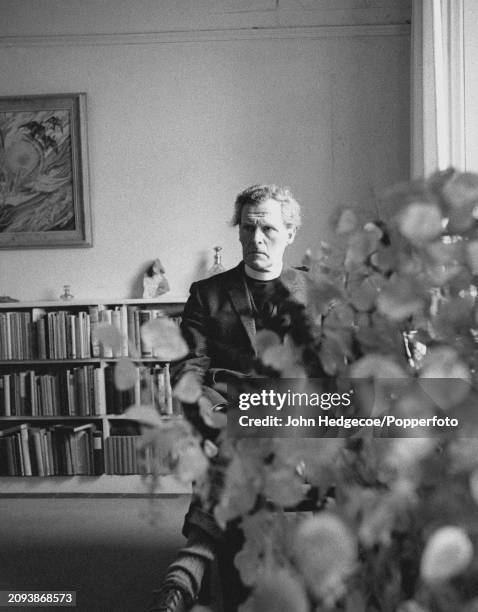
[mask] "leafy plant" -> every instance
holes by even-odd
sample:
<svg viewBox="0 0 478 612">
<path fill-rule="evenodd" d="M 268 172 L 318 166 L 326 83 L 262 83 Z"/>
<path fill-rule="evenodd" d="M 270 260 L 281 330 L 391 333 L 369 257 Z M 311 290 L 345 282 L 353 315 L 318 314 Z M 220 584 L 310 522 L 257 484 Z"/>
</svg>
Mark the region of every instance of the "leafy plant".
<svg viewBox="0 0 478 612">
<path fill-rule="evenodd" d="M 478 176 L 449 169 L 422 180 L 393 187 L 382 196 L 379 209 L 389 211 L 387 222 L 361 219 L 349 208 L 334 213 L 336 240 L 305 256 L 308 318 L 291 303 L 286 336 L 281 337 L 281 320 L 272 331 L 261 332 L 257 337 L 258 371 L 286 377 L 316 376 L 322 370 L 339 390 L 358 381 L 355 410 L 362 414 L 458 419 L 460 428 L 422 427 L 412 434 L 395 429 L 353 430 L 343 437 L 234 439 L 223 437 L 218 461 L 215 446 L 202 445 L 193 429 L 182 423 L 174 433 L 157 416 L 156 407 L 147 408 L 146 417 L 135 410 L 131 413 L 150 423 L 147 443 L 168 444 L 179 478 L 197 480 L 200 492 L 221 526 L 240 516 L 247 541 L 235 560 L 244 583 L 254 588 L 240 612 L 323 611 L 471 612 L 478 609 L 478 435 L 476 376 L 478 240 Z M 164 347 L 164 322 L 154 321 L 146 331 L 153 344 L 164 348 L 165 358 L 182 356 L 186 350 L 181 336 L 168 327 L 167 343 Z M 306 517 L 284 511 L 304 499 L 308 486 L 319 487 L 315 514 Z M 200 389 L 192 379 L 180 381 L 174 392 L 188 402 L 199 399 Z M 204 409 L 201 413 L 208 426 L 224 427 Z M 128 379 L 128 366 L 122 365 L 119 380 Z"/>
</svg>

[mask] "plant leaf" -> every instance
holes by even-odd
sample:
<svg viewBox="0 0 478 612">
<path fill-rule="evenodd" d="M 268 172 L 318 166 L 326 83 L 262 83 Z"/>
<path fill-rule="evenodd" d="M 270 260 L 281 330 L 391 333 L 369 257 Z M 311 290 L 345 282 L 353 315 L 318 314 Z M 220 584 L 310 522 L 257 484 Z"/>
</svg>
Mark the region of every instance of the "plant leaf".
<svg viewBox="0 0 478 612">
<path fill-rule="evenodd" d="M 99 323 L 93 331 L 93 336 L 103 345 L 109 348 L 111 348 L 114 354 L 121 350 L 122 340 L 121 334 L 117 328 L 107 323 Z"/>
<path fill-rule="evenodd" d="M 125 418 L 137 421 L 139 423 L 153 427 L 162 427 L 162 421 L 161 417 L 155 407 L 146 405 L 142 405 L 140 406 L 133 406 L 127 409 L 123 414 Z"/>
<path fill-rule="evenodd" d="M 217 429 L 223 429 L 227 424 L 227 418 L 225 413 L 221 411 L 214 410 L 214 407 L 210 400 L 205 396 L 201 396 L 198 401 L 199 407 L 199 413 L 203 421 L 210 427 Z"/>
<path fill-rule="evenodd" d="M 121 358 L 115 365 L 114 376 L 114 380 L 116 388 L 122 391 L 129 389 L 135 386 L 135 385 L 139 379 L 139 373 L 138 369 L 130 359 L 126 358 Z"/>
<path fill-rule="evenodd" d="M 474 275 L 478 274 L 478 240 L 473 240 L 468 243 L 466 247 L 467 259 L 471 270 Z"/>
<path fill-rule="evenodd" d="M 332 220 L 336 234 L 341 235 L 351 233 L 357 229 L 358 221 L 356 213 L 351 209 L 346 208 L 338 211 L 338 216 L 334 223 Z"/>
<path fill-rule="evenodd" d="M 340 596 L 344 594 L 343 582 L 353 569 L 356 561 L 357 551 L 357 545 L 354 537 L 346 524 L 334 514 L 327 512 L 323 512 L 305 520 L 298 526 L 294 541 L 294 557 L 308 587 L 318 600 L 326 594 L 330 597 L 332 595 Z"/>
<path fill-rule="evenodd" d="M 208 460 L 201 448 L 197 439 L 190 437 L 184 439 L 179 439 L 172 449 L 172 462 L 175 477 L 181 482 L 187 484 L 196 481 L 202 481 L 206 475 L 209 464 Z"/>
<path fill-rule="evenodd" d="M 191 371 L 188 371 L 183 374 L 174 388 L 173 393 L 180 401 L 187 403 L 194 403 L 198 400 L 202 393 L 202 386 L 195 373 Z"/>
<path fill-rule="evenodd" d="M 444 581 L 463 572 L 468 566 L 472 560 L 473 556 L 473 546 L 468 535 L 464 529 L 454 526 L 446 526 L 438 529 L 432 534 L 427 542 L 421 558 L 420 571 L 423 580 L 429 585 L 438 587 Z"/>
<path fill-rule="evenodd" d="M 424 299 L 421 295 L 423 289 L 418 288 L 416 283 L 407 278 L 395 278 L 390 281 L 383 288 L 377 298 L 377 305 L 378 311 L 393 321 L 401 321 L 419 312 L 424 307 Z"/>
<path fill-rule="evenodd" d="M 304 497 L 303 481 L 298 475 L 294 466 L 283 467 L 279 468 L 272 466 L 273 467 L 265 472 L 264 494 L 270 501 L 279 506 L 284 507 L 291 507 L 299 503 Z"/>
<path fill-rule="evenodd" d="M 265 351 L 276 346 L 279 346 L 281 343 L 280 337 L 274 332 L 269 330 L 263 329 L 258 332 L 254 338 L 254 346 L 258 357 L 261 358 Z"/>
<path fill-rule="evenodd" d="M 391 358 L 376 354 L 370 354 L 361 358 L 351 366 L 350 377 L 354 379 L 403 379 L 407 379 L 408 376 L 404 369 Z"/>
<path fill-rule="evenodd" d="M 422 246 L 423 242 L 433 240 L 441 234 L 442 230 L 442 215 L 438 206 L 434 204 L 426 202 L 416 202 L 408 205 L 400 215 L 399 220 L 399 229 L 403 236 L 418 246 Z"/>
<path fill-rule="evenodd" d="M 241 606 L 239 612 L 309 612 L 309 603 L 302 583 L 288 570 L 284 568 L 280 568 L 273 571 L 271 570 L 259 576 L 254 590 L 252 595 L 246 603 Z"/>
<path fill-rule="evenodd" d="M 443 346 L 430 349 L 425 356 L 422 363 L 419 380 L 420 385 L 429 397 L 434 401 L 436 405 L 445 410 L 458 405 L 467 397 L 471 390 L 471 375 L 468 366 L 460 360 L 455 350 L 447 346 Z"/>
<path fill-rule="evenodd" d="M 460 208 L 469 204 L 478 204 L 478 175 L 473 173 L 460 173 L 456 172 L 442 187 L 442 194 L 445 198 L 450 206 L 454 208 Z"/>
<path fill-rule="evenodd" d="M 188 347 L 182 336 L 179 328 L 177 324 L 166 317 L 161 317 L 150 321 L 141 326 L 141 338 L 145 344 L 152 347 L 154 356 L 158 359 L 166 361 L 174 361 L 182 358 L 186 356 L 188 352 Z"/>
</svg>

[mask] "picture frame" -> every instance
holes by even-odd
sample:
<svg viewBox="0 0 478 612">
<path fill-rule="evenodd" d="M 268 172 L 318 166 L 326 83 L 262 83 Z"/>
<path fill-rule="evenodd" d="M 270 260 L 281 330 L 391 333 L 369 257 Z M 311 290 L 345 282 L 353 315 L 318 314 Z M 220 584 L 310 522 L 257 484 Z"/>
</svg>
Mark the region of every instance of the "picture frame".
<svg viewBox="0 0 478 612">
<path fill-rule="evenodd" d="M 0 97 L 0 249 L 92 247 L 92 226 L 89 187 L 89 176 L 86 119 L 86 93 L 81 93 L 36 95 Z"/>
</svg>

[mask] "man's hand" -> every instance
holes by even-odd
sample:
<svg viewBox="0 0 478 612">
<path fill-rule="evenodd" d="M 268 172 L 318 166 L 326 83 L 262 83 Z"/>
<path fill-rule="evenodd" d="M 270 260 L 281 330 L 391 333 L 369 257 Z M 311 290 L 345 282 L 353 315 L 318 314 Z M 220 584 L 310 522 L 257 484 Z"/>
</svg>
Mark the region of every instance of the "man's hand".
<svg viewBox="0 0 478 612">
<path fill-rule="evenodd" d="M 205 424 L 215 429 L 223 429 L 227 423 L 227 418 L 225 412 L 227 404 L 226 400 L 222 397 L 220 401 L 218 396 L 215 401 L 209 396 L 203 393 L 198 401 L 199 413 Z"/>
</svg>

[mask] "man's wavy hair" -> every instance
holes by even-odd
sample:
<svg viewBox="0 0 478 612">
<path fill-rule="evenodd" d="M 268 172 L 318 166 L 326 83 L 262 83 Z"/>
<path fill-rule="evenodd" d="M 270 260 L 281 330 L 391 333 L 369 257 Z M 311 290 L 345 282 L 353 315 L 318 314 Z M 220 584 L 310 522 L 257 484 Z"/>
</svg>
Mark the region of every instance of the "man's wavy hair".
<svg viewBox="0 0 478 612">
<path fill-rule="evenodd" d="M 301 213 L 300 206 L 288 188 L 275 185 L 262 185 L 258 184 L 250 187 L 241 192 L 237 197 L 234 206 L 234 213 L 232 221 L 233 226 L 239 225 L 241 221 L 241 215 L 243 207 L 247 205 L 259 204 L 269 199 L 276 200 L 281 206 L 282 217 L 286 227 L 299 227 L 301 224 Z"/>
</svg>

